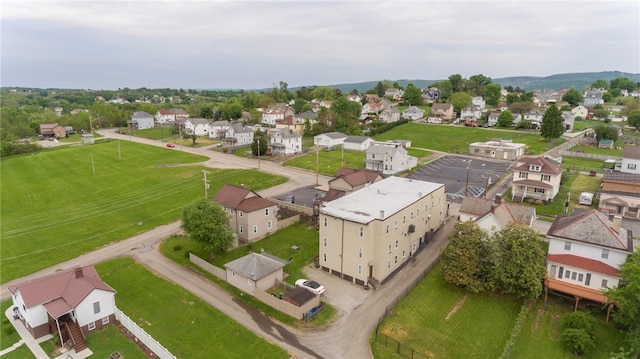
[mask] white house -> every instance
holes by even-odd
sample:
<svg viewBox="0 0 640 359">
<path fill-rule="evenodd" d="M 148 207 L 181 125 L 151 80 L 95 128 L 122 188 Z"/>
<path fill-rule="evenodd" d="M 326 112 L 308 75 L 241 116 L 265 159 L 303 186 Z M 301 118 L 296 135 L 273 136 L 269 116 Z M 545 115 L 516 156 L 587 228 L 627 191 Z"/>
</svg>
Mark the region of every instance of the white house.
<svg viewBox="0 0 640 359">
<path fill-rule="evenodd" d="M 224 136 L 223 142 L 224 146 L 231 147 L 238 146 L 249 145 L 253 143 L 254 135 L 254 131 L 251 127 L 236 123 L 231 125 L 227 130 Z"/>
<path fill-rule="evenodd" d="M 185 120 L 183 127 L 185 132 L 186 133 L 191 135 L 202 136 L 208 135 L 210 128 L 211 123 L 208 119 L 202 118 L 189 118 Z"/>
<path fill-rule="evenodd" d="M 269 125 L 275 126 L 278 120 L 282 121 L 285 117 L 294 115 L 294 111 L 288 106 L 282 105 L 266 109 L 263 113 L 261 123 Z"/>
<path fill-rule="evenodd" d="M 513 170 L 512 193 L 512 198 L 514 202 L 520 202 L 528 198 L 536 200 L 540 200 L 547 203 L 553 200 L 559 192 L 563 168 L 554 162 L 544 157 L 524 157 L 517 160 L 516 166 Z"/>
<path fill-rule="evenodd" d="M 561 115 L 563 119 L 563 124 L 564 130 L 565 132 L 569 132 L 573 131 L 575 120 L 576 115 L 572 114 L 574 113 L 570 111 L 563 111 Z"/>
<path fill-rule="evenodd" d="M 137 111 L 132 114 L 130 119 L 128 122 L 129 128 L 133 130 L 139 130 L 146 129 L 154 127 L 154 117 L 150 114 L 143 111 Z"/>
<path fill-rule="evenodd" d="M 486 101 L 480 96 L 478 96 L 472 98 L 472 105 L 481 108 L 479 109 L 484 109 L 486 105 Z"/>
<path fill-rule="evenodd" d="M 103 282 L 93 266 L 72 268 L 51 274 L 47 276 L 8 286 L 12 296 L 14 313 L 35 339 L 50 334 L 58 334 L 65 342 L 72 339 L 76 351 L 86 348 L 84 338 L 77 329 L 81 330 L 85 336 L 115 320 L 115 290 Z"/>
<path fill-rule="evenodd" d="M 213 139 L 217 139 L 224 138 L 227 132 L 231 127 L 231 123 L 228 121 L 225 120 L 221 121 L 215 121 L 210 123 L 209 136 L 209 138 Z"/>
<path fill-rule="evenodd" d="M 384 96 L 390 98 L 395 101 L 400 101 L 402 98 L 404 94 L 404 90 L 396 88 L 390 88 L 385 90 Z"/>
<path fill-rule="evenodd" d="M 409 155 L 406 150 L 400 144 L 394 143 L 381 143 L 377 142 L 370 145 L 366 153 L 365 168 L 369 170 L 378 171 L 386 175 L 389 175 L 411 169 L 417 165 L 417 158 Z"/>
<path fill-rule="evenodd" d="M 368 149 L 371 144 L 375 142 L 372 138 L 364 136 L 349 136 L 345 138 L 343 144 L 343 148 L 347 150 L 364 151 Z"/>
<path fill-rule="evenodd" d="M 535 207 L 522 205 L 515 203 L 510 203 L 503 200 L 501 195 L 496 195 L 495 200 L 472 197 L 466 197 L 464 198 L 459 211 L 461 221 L 473 221 L 475 225 L 481 228 L 490 235 L 505 228 L 509 223 L 519 223 L 532 227 L 536 217 L 536 212 Z"/>
<path fill-rule="evenodd" d="M 542 123 L 543 116 L 544 114 L 540 111 L 536 109 L 534 109 L 529 111 L 524 114 L 524 120 L 526 120 L 530 121 L 532 126 L 535 127 L 540 127 Z"/>
<path fill-rule="evenodd" d="M 385 109 L 379 114 L 379 118 L 380 122 L 385 123 L 389 123 L 396 122 L 400 120 L 400 111 L 394 106 L 390 106 Z"/>
<path fill-rule="evenodd" d="M 347 136 L 346 134 L 338 132 L 329 132 L 314 136 L 314 145 L 324 147 L 334 147 L 342 145 Z"/>
<path fill-rule="evenodd" d="M 502 112 L 490 112 L 488 116 L 487 125 L 490 127 L 496 126 L 498 124 L 498 120 L 501 113 Z"/>
<path fill-rule="evenodd" d="M 585 119 L 589 112 L 588 108 L 582 105 L 581 105 L 574 107 L 571 111 L 575 116 L 579 116 L 583 119 Z"/>
<path fill-rule="evenodd" d="M 269 130 L 270 143 L 269 145 L 271 148 L 272 154 L 277 155 L 279 154 L 286 155 L 296 154 L 302 151 L 302 136 L 299 134 L 289 129 L 283 128 Z"/>
<path fill-rule="evenodd" d="M 604 293 L 604 289 L 617 287 L 620 282 L 620 267 L 626 260 L 627 256 L 633 252 L 633 245 L 632 232 L 621 227 L 622 217 L 615 216 L 611 222 L 608 217 L 596 210 L 582 211 L 578 210 L 569 215 L 561 215 L 557 217 L 551 226 L 547 234 L 549 244 L 547 258 L 547 273 L 545 279 L 545 301 L 550 290 L 572 295 L 575 299 L 575 309 L 577 309 L 580 299 L 586 299 L 602 303 L 611 303 Z"/>
<path fill-rule="evenodd" d="M 424 117 L 424 110 L 418 107 L 414 106 L 409 106 L 409 107 L 404 110 L 403 109 L 402 116 L 403 118 L 407 118 L 412 120 L 416 120 L 420 119 Z"/>
<path fill-rule="evenodd" d="M 169 124 L 173 123 L 177 120 L 183 120 L 189 118 L 189 114 L 185 111 L 181 109 L 161 109 L 156 112 L 155 118 L 155 122 L 158 124 Z"/>
<path fill-rule="evenodd" d="M 591 106 L 600 104 L 604 104 L 604 101 L 602 97 L 604 92 L 603 90 L 595 89 L 591 89 L 593 90 L 586 91 L 584 95 L 583 101 L 583 105 L 586 106 Z"/>
<path fill-rule="evenodd" d="M 622 166 L 621 164 L 620 172 L 636 174 L 640 174 L 640 147 L 636 146 L 626 145 L 623 151 Z"/>
<path fill-rule="evenodd" d="M 460 117 L 462 121 L 465 121 L 476 122 L 481 118 L 482 114 L 482 109 L 479 107 L 475 105 L 471 105 L 466 107 L 461 110 L 461 115 Z"/>
</svg>

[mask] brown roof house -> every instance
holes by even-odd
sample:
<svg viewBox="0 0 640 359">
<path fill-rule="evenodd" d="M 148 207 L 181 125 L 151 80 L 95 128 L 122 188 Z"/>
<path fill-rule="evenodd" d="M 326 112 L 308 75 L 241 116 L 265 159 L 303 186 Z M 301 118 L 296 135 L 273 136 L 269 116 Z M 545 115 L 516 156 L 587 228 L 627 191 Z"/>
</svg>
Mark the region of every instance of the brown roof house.
<svg viewBox="0 0 640 359">
<path fill-rule="evenodd" d="M 501 195 L 496 195 L 495 200 L 485 199 L 473 197 L 466 197 L 464 198 L 459 211 L 461 221 L 474 221 L 477 226 L 481 228 L 490 235 L 505 228 L 509 223 L 520 223 L 531 227 L 536 219 L 536 214 L 535 207 L 527 206 L 515 203 L 504 202 Z"/>
<path fill-rule="evenodd" d="M 454 116 L 454 108 L 452 104 L 448 103 L 434 103 L 432 106 L 431 112 L 431 116 L 445 120 L 452 120 Z"/>
<path fill-rule="evenodd" d="M 86 348 L 84 336 L 102 327 L 115 320 L 115 290 L 103 282 L 93 266 L 73 268 L 55 273 L 44 277 L 9 286 L 12 297 L 16 318 L 20 319 L 27 329 L 36 339 L 48 334 L 57 334 L 62 338 L 63 344 L 70 341 L 78 352 Z"/>
<path fill-rule="evenodd" d="M 47 140 L 48 139 L 59 138 L 66 137 L 66 131 L 64 127 L 56 123 L 51 124 L 40 124 L 40 133 L 43 139 Z"/>
<path fill-rule="evenodd" d="M 334 178 L 328 181 L 329 189 L 323 198 L 319 199 L 317 204 L 331 201 L 358 190 L 370 184 L 378 182 L 384 179 L 380 172 L 368 170 L 362 170 L 347 168 L 344 167 L 337 171 Z"/>
<path fill-rule="evenodd" d="M 543 157 L 523 157 L 517 160 L 517 165 L 513 171 L 512 194 L 514 202 L 520 202 L 526 199 L 541 200 L 546 203 L 552 201 L 558 193 L 560 188 L 560 182 L 563 169 L 553 161 Z"/>
<path fill-rule="evenodd" d="M 610 213 L 634 219 L 640 219 L 640 174 L 636 174 L 619 172 L 612 172 L 610 173 L 605 173 L 601 182 L 601 188 L 598 193 L 600 209 L 608 211 Z"/>
<path fill-rule="evenodd" d="M 214 201 L 220 204 L 229 215 L 231 228 L 237 236 L 240 241 L 245 243 L 254 242 L 265 237 L 271 233 L 277 231 L 277 204 L 260 196 L 255 192 L 246 188 L 229 184 L 225 184 L 212 199 Z"/>
<path fill-rule="evenodd" d="M 549 242 L 547 258 L 547 273 L 545 279 L 545 302 L 549 291 L 554 291 L 572 295 L 575 299 L 576 311 L 580 300 L 585 299 L 605 304 L 610 302 L 604 292 L 608 288 L 618 287 L 621 279 L 619 275 L 621 266 L 633 251 L 632 232 L 621 227 L 622 217 L 614 216 L 612 221 L 604 214 L 596 210 L 578 210 L 571 214 L 558 216 L 551 226 L 547 234 Z"/>
</svg>

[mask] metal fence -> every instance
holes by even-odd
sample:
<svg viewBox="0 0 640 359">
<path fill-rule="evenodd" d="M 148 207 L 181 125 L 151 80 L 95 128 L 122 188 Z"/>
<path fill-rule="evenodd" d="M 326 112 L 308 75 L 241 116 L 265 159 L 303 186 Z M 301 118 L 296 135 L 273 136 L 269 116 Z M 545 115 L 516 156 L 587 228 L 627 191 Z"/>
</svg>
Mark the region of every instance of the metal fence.
<svg viewBox="0 0 640 359">
<path fill-rule="evenodd" d="M 131 319 L 129 317 L 116 307 L 115 310 L 115 316 L 118 321 L 132 334 L 139 340 L 157 356 L 162 359 L 177 359 L 177 357 L 169 352 L 169 350 L 164 347 L 156 340 L 147 333 Z"/>
<path fill-rule="evenodd" d="M 375 337 L 376 342 L 383 345 L 389 349 L 393 350 L 396 353 L 406 358 L 415 359 L 430 359 L 430 356 L 417 352 L 412 348 L 408 346 L 403 344 L 397 340 L 382 333 L 377 331 Z"/>
</svg>

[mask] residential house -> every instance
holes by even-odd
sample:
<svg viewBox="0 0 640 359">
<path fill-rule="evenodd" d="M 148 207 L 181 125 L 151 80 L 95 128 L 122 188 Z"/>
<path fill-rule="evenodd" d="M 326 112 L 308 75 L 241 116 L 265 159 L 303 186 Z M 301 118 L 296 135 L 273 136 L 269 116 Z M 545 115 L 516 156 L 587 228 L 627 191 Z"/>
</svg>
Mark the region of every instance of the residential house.
<svg viewBox="0 0 640 359">
<path fill-rule="evenodd" d="M 534 206 L 527 206 L 515 203 L 510 203 L 503 200 L 501 195 L 497 194 L 494 200 L 472 197 L 465 197 L 462 202 L 459 212 L 461 221 L 472 221 L 490 235 L 505 228 L 511 223 L 519 223 L 531 227 L 536 219 L 536 211 Z"/>
<path fill-rule="evenodd" d="M 460 117 L 461 121 L 472 122 L 476 122 L 480 119 L 482 115 L 482 111 L 481 108 L 475 105 L 471 105 L 466 107 L 461 110 L 461 115 Z"/>
<path fill-rule="evenodd" d="M 66 131 L 64 127 L 56 123 L 50 124 L 39 124 L 40 129 L 40 133 L 43 140 L 56 139 L 66 137 Z"/>
<path fill-rule="evenodd" d="M 359 190 L 330 202 L 325 202 L 320 209 L 319 222 L 319 264 L 323 270 L 359 285 L 371 285 L 375 287 L 406 263 L 443 223 L 446 215 L 446 201 L 444 185 L 440 184 L 392 176 L 381 181 L 367 185 Z"/>
<path fill-rule="evenodd" d="M 640 219 L 640 174 L 617 172 L 606 172 L 601 181 L 601 187 L 598 193 L 599 207 L 601 211 L 607 211 L 612 214 L 635 219 Z"/>
<path fill-rule="evenodd" d="M 319 205 L 324 202 L 329 202 L 336 199 L 358 190 L 370 184 L 384 180 L 380 173 L 380 172 L 347 168 L 344 167 L 336 172 L 333 179 L 328 181 L 329 189 L 322 198 L 317 199 L 314 204 L 314 212 L 317 216 L 319 213 Z"/>
<path fill-rule="evenodd" d="M 319 103 L 320 107 L 323 108 L 330 109 L 332 105 L 333 101 L 329 100 L 321 100 Z"/>
<path fill-rule="evenodd" d="M 220 204 L 229 217 L 231 228 L 241 242 L 246 243 L 254 242 L 263 238 L 273 232 L 277 231 L 277 204 L 262 197 L 255 192 L 246 188 L 229 184 L 225 184 L 216 194 L 212 199 L 216 203 Z"/>
<path fill-rule="evenodd" d="M 423 89 L 422 98 L 423 102 L 428 103 L 432 103 L 440 99 L 441 95 L 439 89 L 435 87 L 429 87 L 425 89 Z"/>
<path fill-rule="evenodd" d="M 380 113 L 383 109 L 381 103 L 377 102 L 366 102 L 362 107 L 362 115 L 369 114 L 376 114 Z"/>
<path fill-rule="evenodd" d="M 547 203 L 553 200 L 558 193 L 560 188 L 560 181 L 563 170 L 558 164 L 544 157 L 524 157 L 517 160 L 517 164 L 513 171 L 512 196 L 514 202 L 519 202 L 523 201 L 527 198 L 537 200 L 541 200 Z"/>
<path fill-rule="evenodd" d="M 48 334 L 57 335 L 61 338 L 63 343 L 72 342 L 77 352 L 86 348 L 84 337 L 98 329 L 115 321 L 115 290 L 103 282 L 93 266 L 81 267 L 77 266 L 42 277 L 8 286 L 13 301 L 14 313 L 34 338 L 38 339 Z"/>
<path fill-rule="evenodd" d="M 304 112 L 299 114 L 295 114 L 294 117 L 294 123 L 298 124 L 299 123 L 305 125 L 308 123 L 310 125 L 314 125 L 317 121 L 317 115 L 315 112 L 311 111 L 306 111 Z"/>
<path fill-rule="evenodd" d="M 327 148 L 339 146 L 343 144 L 345 139 L 348 137 L 347 135 L 339 132 L 329 132 L 314 136 L 314 145 Z"/>
<path fill-rule="evenodd" d="M 62 116 L 63 108 L 61 107 L 56 107 L 55 106 L 54 111 L 58 117 L 61 117 Z"/>
<path fill-rule="evenodd" d="M 402 111 L 402 117 L 405 118 L 412 120 L 417 120 L 423 118 L 424 116 L 425 111 L 422 109 L 418 107 L 414 106 L 409 106 L 409 107 Z"/>
<path fill-rule="evenodd" d="M 390 88 L 385 90 L 385 92 L 384 96 L 393 100 L 394 101 L 401 101 L 404 94 L 404 90 L 396 88 Z"/>
<path fill-rule="evenodd" d="M 379 101 L 380 99 L 378 95 L 376 94 L 364 94 L 362 98 L 362 102 L 369 103 L 375 102 L 373 103 L 375 103 Z"/>
<path fill-rule="evenodd" d="M 411 147 L 412 143 L 411 140 L 399 139 L 395 139 L 393 140 L 388 140 L 384 142 L 385 144 L 394 145 L 400 146 L 406 149 Z"/>
<path fill-rule="evenodd" d="M 343 147 L 345 150 L 366 151 L 371 144 L 375 142 L 372 138 L 364 136 L 347 136 L 343 143 Z"/>
<path fill-rule="evenodd" d="M 286 116 L 293 116 L 294 112 L 289 106 L 283 105 L 272 107 L 267 109 L 263 112 L 262 117 L 261 123 L 268 125 L 275 126 L 278 119 L 283 121 Z"/>
<path fill-rule="evenodd" d="M 400 112 L 395 106 L 391 106 L 386 108 L 379 114 L 379 121 L 383 123 L 391 123 L 396 122 L 400 120 Z"/>
<path fill-rule="evenodd" d="M 366 152 L 365 168 L 369 170 L 377 171 L 381 172 L 385 175 L 389 175 L 408 170 L 416 166 L 417 164 L 417 158 L 409 155 L 408 154 L 407 150 L 397 143 L 381 143 L 377 142 L 370 145 Z"/>
<path fill-rule="evenodd" d="M 544 114 L 540 111 L 536 109 L 532 109 L 534 110 L 527 111 L 523 116 L 524 120 L 527 120 L 531 122 L 531 126 L 534 128 L 540 128 Z"/>
<path fill-rule="evenodd" d="M 586 107 L 582 105 L 581 105 L 574 107 L 571 111 L 576 117 L 578 116 L 584 119 L 586 118 L 589 112 L 589 109 Z"/>
<path fill-rule="evenodd" d="M 159 109 L 155 116 L 155 122 L 158 124 L 173 124 L 177 119 L 185 120 L 189 118 L 189 114 L 185 111 L 181 109 Z"/>
<path fill-rule="evenodd" d="M 132 114 L 130 120 L 128 121 L 128 125 L 131 130 L 139 130 L 146 129 L 154 127 L 154 117 L 150 114 L 143 111 L 137 111 Z"/>
<path fill-rule="evenodd" d="M 615 215 L 612 221 L 605 215 L 596 210 L 579 210 L 567 215 L 561 215 L 557 217 L 551 226 L 547 234 L 549 244 L 547 258 L 547 271 L 544 282 L 545 290 L 545 301 L 550 290 L 574 296 L 576 311 L 580 300 L 585 299 L 605 304 L 611 303 L 605 293 L 605 289 L 617 287 L 621 281 L 620 274 L 620 267 L 633 251 L 632 233 L 621 226 L 622 218 Z"/>
<path fill-rule="evenodd" d="M 453 105 L 448 103 L 434 103 L 432 106 L 431 112 L 431 116 L 434 117 L 444 120 L 452 120 L 454 117 Z"/>
<path fill-rule="evenodd" d="M 620 171 L 625 173 L 640 174 L 640 146 L 626 145 L 623 151 L 622 161 Z"/>
<path fill-rule="evenodd" d="M 65 136 L 68 137 L 68 136 L 76 133 L 72 126 L 64 126 L 65 132 Z"/>
<path fill-rule="evenodd" d="M 298 133 L 286 128 L 277 128 L 268 130 L 270 141 L 270 147 L 273 155 L 289 155 L 296 154 L 302 151 L 302 136 Z"/>
<path fill-rule="evenodd" d="M 230 122 L 225 120 L 220 120 L 222 121 L 215 121 L 210 123 L 209 136 L 210 139 L 221 139 L 225 137 L 227 132 L 231 127 L 231 123 Z"/>
<path fill-rule="evenodd" d="M 349 94 L 346 96 L 347 100 L 359 103 L 361 104 L 362 102 L 362 100 L 360 96 L 356 94 Z"/>
<path fill-rule="evenodd" d="M 487 124 L 489 127 L 493 127 L 497 125 L 498 124 L 498 120 L 501 113 L 502 112 L 490 112 L 488 116 Z"/>
<path fill-rule="evenodd" d="M 187 118 L 184 123 L 184 130 L 186 134 L 199 136 L 203 136 L 208 135 L 210 128 L 211 123 L 208 119 L 202 118 Z"/>
<path fill-rule="evenodd" d="M 564 130 L 565 132 L 569 132 L 573 131 L 575 120 L 576 115 L 572 114 L 574 113 L 570 111 L 563 111 L 561 115 L 563 119 L 563 124 Z"/>
<path fill-rule="evenodd" d="M 282 120 L 278 120 L 276 124 L 276 129 L 285 129 L 297 134 L 301 136 L 305 133 L 305 126 L 304 122 L 299 121 L 293 116 L 287 116 Z"/>
<path fill-rule="evenodd" d="M 469 154 L 475 156 L 494 158 L 508 160 L 516 160 L 524 154 L 527 145 L 520 143 L 513 143 L 512 140 L 503 140 L 500 139 L 496 140 L 492 140 L 484 142 L 474 142 L 469 145 Z"/>
<path fill-rule="evenodd" d="M 223 141 L 223 146 L 228 147 L 235 147 L 249 145 L 253 144 L 254 136 L 254 130 L 250 127 L 242 124 L 236 123 L 230 126 L 227 130 L 224 136 Z"/>
<path fill-rule="evenodd" d="M 472 105 L 477 107 L 481 109 L 484 109 L 486 106 L 486 102 L 483 98 L 482 96 L 477 96 L 472 98 Z"/>
<path fill-rule="evenodd" d="M 265 291 L 275 286 L 277 282 L 282 282 L 284 278 L 283 268 L 288 262 L 273 256 L 262 253 L 251 253 L 223 265 L 226 271 L 226 282 L 250 295 L 255 296 L 256 291 Z"/>
<path fill-rule="evenodd" d="M 602 97 L 604 93 L 604 90 L 596 89 L 592 89 L 590 90 L 585 92 L 583 100 L 583 105 L 586 106 L 592 106 L 600 104 L 600 105 L 604 104 L 604 101 Z"/>
</svg>

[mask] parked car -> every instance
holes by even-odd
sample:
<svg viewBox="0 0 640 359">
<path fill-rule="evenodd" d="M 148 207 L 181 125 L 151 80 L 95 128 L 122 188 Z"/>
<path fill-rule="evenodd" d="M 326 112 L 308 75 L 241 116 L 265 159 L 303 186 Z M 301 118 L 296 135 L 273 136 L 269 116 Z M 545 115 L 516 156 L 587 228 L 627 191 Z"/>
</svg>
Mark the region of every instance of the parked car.
<svg viewBox="0 0 640 359">
<path fill-rule="evenodd" d="M 169 143 L 165 145 L 167 146 L 165 147 L 171 148 L 175 148 L 175 144 Z"/>
<path fill-rule="evenodd" d="M 295 286 L 298 287 L 303 287 L 309 290 L 315 294 L 317 295 L 321 295 L 325 292 L 325 287 L 316 282 L 316 281 L 304 279 L 300 279 L 295 282 Z"/>
<path fill-rule="evenodd" d="M 477 127 L 477 124 L 473 122 L 467 122 L 466 121 L 465 126 L 470 127 Z"/>
</svg>

